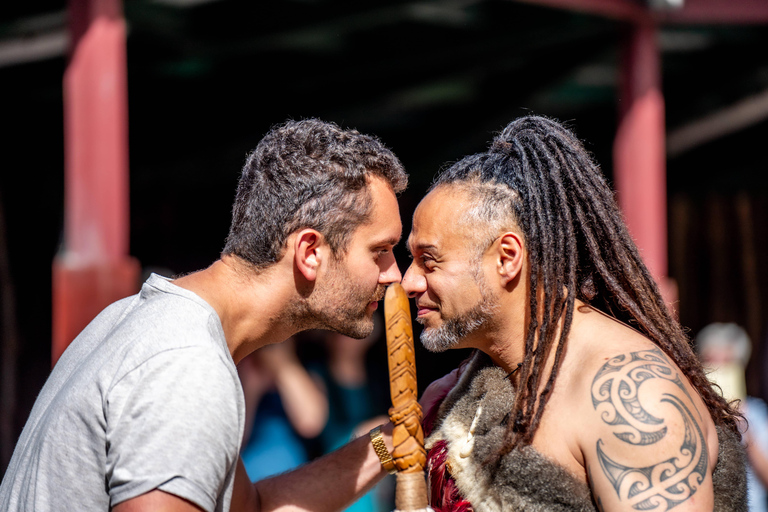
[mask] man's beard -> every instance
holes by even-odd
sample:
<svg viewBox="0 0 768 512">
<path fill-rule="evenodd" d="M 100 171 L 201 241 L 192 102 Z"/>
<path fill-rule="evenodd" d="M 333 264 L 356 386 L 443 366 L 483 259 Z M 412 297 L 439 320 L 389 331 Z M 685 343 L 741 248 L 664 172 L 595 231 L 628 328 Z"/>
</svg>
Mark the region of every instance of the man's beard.
<svg viewBox="0 0 768 512">
<path fill-rule="evenodd" d="M 467 311 L 445 321 L 437 328 L 426 328 L 421 332 L 420 339 L 424 347 L 431 352 L 437 353 L 445 351 L 455 347 L 466 337 L 476 332 L 490 321 L 497 307 L 492 300 L 481 289 L 482 299 Z"/>
<path fill-rule="evenodd" d="M 368 311 L 368 305 L 372 302 L 377 302 L 383 299 L 386 289 L 385 285 L 378 284 L 373 294 L 366 290 L 351 278 L 344 268 L 340 264 L 334 271 L 334 280 L 329 286 L 315 295 L 309 305 L 312 322 L 315 328 L 331 330 L 356 339 L 364 339 L 372 333 L 374 326 L 372 315 Z"/>
</svg>

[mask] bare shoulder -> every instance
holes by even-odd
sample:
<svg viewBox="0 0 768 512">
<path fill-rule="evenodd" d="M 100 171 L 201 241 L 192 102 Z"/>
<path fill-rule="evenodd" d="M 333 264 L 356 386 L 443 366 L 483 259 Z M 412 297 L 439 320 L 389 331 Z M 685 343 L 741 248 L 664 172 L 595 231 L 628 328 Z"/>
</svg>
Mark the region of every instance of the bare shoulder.
<svg viewBox="0 0 768 512">
<path fill-rule="evenodd" d="M 712 472 L 717 452 L 717 438 L 712 420 L 701 399 L 678 367 L 657 347 L 648 341 L 625 351 L 611 354 L 601 358 L 602 364 L 588 372 L 591 406 L 584 416 L 589 428 L 581 430 L 579 441 L 595 500 L 604 510 L 704 510 L 712 507 Z"/>
</svg>

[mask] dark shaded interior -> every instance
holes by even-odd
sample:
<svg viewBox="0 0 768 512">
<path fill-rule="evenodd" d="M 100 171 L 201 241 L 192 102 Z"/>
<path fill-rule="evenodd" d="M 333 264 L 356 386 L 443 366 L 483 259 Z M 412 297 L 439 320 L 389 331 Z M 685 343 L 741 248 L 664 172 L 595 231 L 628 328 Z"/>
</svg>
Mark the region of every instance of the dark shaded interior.
<svg viewBox="0 0 768 512">
<path fill-rule="evenodd" d="M 146 269 L 160 268 L 183 274 L 206 266 L 217 258 L 227 232 L 232 198 L 243 159 L 270 126 L 289 118 L 317 117 L 378 135 L 401 158 L 413 181 L 400 200 L 406 235 L 413 210 L 433 176 L 445 163 L 484 149 L 493 134 L 515 117 L 533 112 L 566 121 L 586 143 L 610 180 L 612 176 L 612 146 L 617 120 L 617 84 L 623 23 L 598 17 L 503 0 L 414 2 L 402 1 L 219 1 L 126 0 L 130 134 L 131 252 Z M 754 395 L 766 396 L 760 382 L 768 277 L 766 214 L 768 209 L 768 174 L 764 149 L 768 123 L 764 120 L 668 159 L 670 275 L 679 283 L 679 316 L 692 335 L 711 321 L 732 321 L 747 326 L 755 344 L 750 386 Z M 11 300 L 19 335 L 14 426 L 18 434 L 50 367 L 51 319 L 51 262 L 60 242 L 63 219 L 63 125 L 62 80 L 67 56 L 63 53 L 0 62 L 0 111 L 5 129 L 0 190 L 0 210 L 4 224 L 4 255 L 11 280 L 4 280 L 4 301 Z M 659 31 L 668 132 L 768 90 L 768 26 L 676 26 Z M 0 9 L 0 42 L 29 41 L 67 32 L 66 2 L 48 0 L 33 3 L 14 2 Z M 420 354 L 420 385 L 424 386 L 453 366 L 467 353 Z M 403 271 L 409 262 L 401 243 L 397 253 Z"/>
</svg>

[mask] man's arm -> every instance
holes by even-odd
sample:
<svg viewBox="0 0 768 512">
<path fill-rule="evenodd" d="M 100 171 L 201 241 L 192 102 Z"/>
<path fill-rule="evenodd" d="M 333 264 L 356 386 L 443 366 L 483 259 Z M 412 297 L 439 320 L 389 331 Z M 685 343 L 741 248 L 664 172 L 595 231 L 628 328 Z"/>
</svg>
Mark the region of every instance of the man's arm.
<svg viewBox="0 0 768 512">
<path fill-rule="evenodd" d="M 321 512 L 341 510 L 359 498 L 388 473 L 382 467 L 379 459 L 372 447 L 369 436 L 365 435 L 335 451 L 292 471 L 251 484 L 241 461 L 239 465 L 233 494 L 231 510 L 237 512 L 305 511 Z M 382 427 L 382 433 L 388 449 L 392 450 L 391 436 L 392 424 L 388 423 Z"/>
<path fill-rule="evenodd" d="M 363 435 L 336 451 L 295 470 L 251 484 L 241 459 L 238 464 L 230 510 L 234 512 L 308 511 L 319 512 L 341 510 L 359 498 L 386 475 L 367 435 Z M 161 510 L 165 512 L 201 512 L 203 509 L 184 499 L 160 490 L 155 490 L 119 504 L 113 508 L 113 512 L 145 512 Z M 392 450 L 391 435 L 392 423 L 383 426 L 381 430 L 388 449 Z"/>
<path fill-rule="evenodd" d="M 610 359 L 598 370 L 591 384 L 592 428 L 586 430 L 581 442 L 593 495 L 598 508 L 605 511 L 634 510 L 664 511 L 673 509 L 677 512 L 711 510 L 713 505 L 712 468 L 716 461 L 710 459 L 706 432 L 708 423 L 692 398 L 678 368 L 657 348 L 619 355 Z"/>
<path fill-rule="evenodd" d="M 743 439 L 749 463 L 754 475 L 763 487 L 768 487 L 768 454 L 766 454 L 765 447 L 760 441 L 765 439 L 764 435 L 765 427 L 768 422 L 768 418 L 766 414 L 765 404 L 760 401 L 746 400 L 741 402 L 741 411 L 744 415 L 748 424 L 742 425 Z"/>
<path fill-rule="evenodd" d="M 177 496 L 157 489 L 131 499 L 127 500 L 119 504 L 112 508 L 112 512 L 143 512 L 152 511 L 175 512 L 203 512 L 203 509 L 197 506 L 191 502 Z"/>
</svg>

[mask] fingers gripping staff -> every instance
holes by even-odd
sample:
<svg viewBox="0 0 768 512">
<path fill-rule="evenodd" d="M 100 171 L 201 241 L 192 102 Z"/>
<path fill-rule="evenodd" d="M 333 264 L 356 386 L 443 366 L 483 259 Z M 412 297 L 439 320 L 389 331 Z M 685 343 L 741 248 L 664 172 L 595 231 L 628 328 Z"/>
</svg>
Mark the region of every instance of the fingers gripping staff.
<svg viewBox="0 0 768 512">
<path fill-rule="evenodd" d="M 389 412 L 390 418 L 394 426 L 392 437 L 394 447 L 392 457 L 397 470 L 396 509 L 402 511 L 429 510 L 424 470 L 426 463 L 426 452 L 424 446 L 424 437 L 421 425 L 422 411 L 417 399 L 417 381 L 411 317 L 408 297 L 399 282 L 388 286 L 384 300 L 391 397 L 393 405 Z"/>
</svg>

